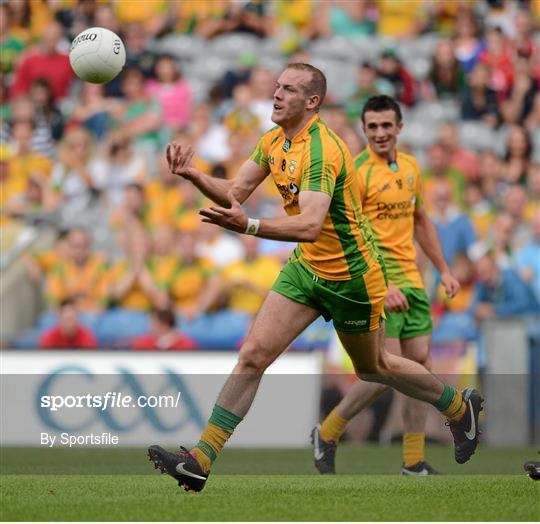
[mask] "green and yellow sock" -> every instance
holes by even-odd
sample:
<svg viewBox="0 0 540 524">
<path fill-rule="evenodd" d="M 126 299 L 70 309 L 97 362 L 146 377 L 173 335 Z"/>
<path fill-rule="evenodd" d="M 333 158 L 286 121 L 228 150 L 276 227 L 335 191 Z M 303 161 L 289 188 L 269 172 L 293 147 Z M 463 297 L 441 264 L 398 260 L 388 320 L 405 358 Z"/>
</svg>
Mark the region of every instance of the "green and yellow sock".
<svg viewBox="0 0 540 524">
<path fill-rule="evenodd" d="M 425 433 L 405 433 L 403 436 L 403 466 L 408 467 L 418 463 L 424 461 L 425 443 Z"/>
<path fill-rule="evenodd" d="M 238 424 L 242 421 L 242 418 L 216 404 L 213 409 L 211 416 L 202 434 L 198 443 L 190 452 L 205 472 L 209 471 L 213 463 Z"/>
<path fill-rule="evenodd" d="M 455 422 L 460 420 L 466 412 L 466 405 L 463 401 L 461 392 L 445 384 L 441 397 L 433 405 L 444 415 L 450 420 Z"/>
<path fill-rule="evenodd" d="M 325 419 L 322 424 L 320 433 L 323 440 L 327 442 L 333 441 L 337 442 L 343 434 L 345 432 L 348 421 L 339 415 L 336 408 L 334 408 Z"/>
</svg>

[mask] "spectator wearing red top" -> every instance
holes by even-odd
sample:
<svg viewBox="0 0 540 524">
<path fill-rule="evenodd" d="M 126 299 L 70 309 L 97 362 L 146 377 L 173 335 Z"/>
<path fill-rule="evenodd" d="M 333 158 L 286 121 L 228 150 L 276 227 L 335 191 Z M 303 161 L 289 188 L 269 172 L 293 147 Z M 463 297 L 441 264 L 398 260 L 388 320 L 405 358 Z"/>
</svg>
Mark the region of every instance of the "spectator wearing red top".
<svg viewBox="0 0 540 524">
<path fill-rule="evenodd" d="M 91 331 L 80 324 L 77 310 L 73 301 L 69 300 L 65 300 L 60 305 L 57 324 L 44 333 L 41 337 L 39 343 L 40 348 L 45 349 L 92 349 L 97 347 L 97 342 L 95 337 Z"/>
<path fill-rule="evenodd" d="M 152 311 L 151 318 L 150 333 L 146 335 L 132 339 L 131 348 L 135 350 L 149 350 L 172 351 L 178 351 L 196 349 L 196 343 L 176 329 L 174 313 L 168 309 L 156 309 Z"/>
<path fill-rule="evenodd" d="M 68 93 L 69 86 L 74 76 L 69 60 L 68 54 L 59 52 L 58 45 L 62 36 L 62 27 L 59 23 L 52 21 L 44 29 L 39 47 L 34 52 L 30 52 L 20 63 L 15 72 L 15 77 L 11 92 L 12 97 L 28 93 L 33 82 L 40 77 L 47 80 L 51 87 L 55 100 L 65 97 Z"/>
</svg>

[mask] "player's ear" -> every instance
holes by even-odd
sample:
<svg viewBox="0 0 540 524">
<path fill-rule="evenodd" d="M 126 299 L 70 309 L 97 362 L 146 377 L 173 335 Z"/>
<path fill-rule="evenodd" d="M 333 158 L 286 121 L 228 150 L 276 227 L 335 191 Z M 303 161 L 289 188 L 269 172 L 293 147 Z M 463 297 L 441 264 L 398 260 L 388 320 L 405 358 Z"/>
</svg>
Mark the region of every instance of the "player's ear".
<svg viewBox="0 0 540 524">
<path fill-rule="evenodd" d="M 312 109 L 316 109 L 320 104 L 320 96 L 318 95 L 312 95 L 307 99 L 307 103 L 306 108 L 312 110 Z"/>
<path fill-rule="evenodd" d="M 398 131 L 398 135 L 400 133 L 403 127 L 403 121 L 402 121 L 397 124 Z"/>
</svg>

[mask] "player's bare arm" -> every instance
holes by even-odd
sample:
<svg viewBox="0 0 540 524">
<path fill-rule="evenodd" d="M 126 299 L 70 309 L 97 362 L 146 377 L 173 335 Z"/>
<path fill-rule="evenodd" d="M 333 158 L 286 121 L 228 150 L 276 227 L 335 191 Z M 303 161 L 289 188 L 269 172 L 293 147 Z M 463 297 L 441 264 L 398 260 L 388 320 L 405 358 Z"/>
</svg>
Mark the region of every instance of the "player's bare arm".
<svg viewBox="0 0 540 524">
<path fill-rule="evenodd" d="M 436 229 L 423 207 L 418 206 L 415 210 L 414 215 L 414 230 L 415 237 L 419 244 L 426 254 L 429 259 L 441 275 L 441 282 L 448 297 L 452 298 L 456 295 L 460 288 L 460 284 L 452 274 L 445 260 Z"/>
<path fill-rule="evenodd" d="M 259 237 L 276 240 L 302 242 L 314 242 L 318 239 L 323 226 L 324 220 L 330 206 L 331 198 L 327 193 L 312 191 L 301 191 L 299 198 L 300 213 L 296 215 L 270 219 L 261 219 L 257 235 Z M 245 233 L 248 223 L 248 218 L 243 211 L 238 201 L 230 193 L 229 197 L 232 201 L 231 208 L 212 206 L 199 212 L 203 217 L 202 221 L 215 224 L 235 232 Z"/>
<path fill-rule="evenodd" d="M 191 182 L 206 196 L 221 206 L 230 207 L 229 193 L 233 194 L 238 202 L 243 203 L 255 189 L 265 178 L 266 174 L 262 168 L 251 160 L 247 160 L 241 167 L 233 180 L 226 180 L 214 178 L 201 172 L 193 166 L 192 161 L 194 151 L 192 146 L 169 143 L 166 149 L 166 156 L 171 173 L 183 177 Z"/>
</svg>

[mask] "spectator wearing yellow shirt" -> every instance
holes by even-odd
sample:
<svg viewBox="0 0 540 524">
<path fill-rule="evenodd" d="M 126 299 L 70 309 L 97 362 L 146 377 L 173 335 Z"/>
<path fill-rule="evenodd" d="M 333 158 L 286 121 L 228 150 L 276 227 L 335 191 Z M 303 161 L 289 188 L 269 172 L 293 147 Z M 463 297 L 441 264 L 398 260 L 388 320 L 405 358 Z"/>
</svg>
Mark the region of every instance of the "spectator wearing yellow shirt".
<svg viewBox="0 0 540 524">
<path fill-rule="evenodd" d="M 113 305 L 126 309 L 138 311 L 145 311 L 153 307 L 162 307 L 166 305 L 166 293 L 159 289 L 145 262 L 148 253 L 149 239 L 140 224 L 132 221 L 123 241 L 124 245 L 125 257 L 112 266 L 108 274 L 108 292 L 109 298 Z"/>
<path fill-rule="evenodd" d="M 232 110 L 224 117 L 224 126 L 228 129 L 230 133 L 237 133 L 244 136 L 252 134 L 255 130 L 257 133 L 261 125 L 259 117 L 250 109 L 252 98 L 250 88 L 245 84 L 238 84 L 233 91 L 233 96 L 234 104 Z"/>
<path fill-rule="evenodd" d="M 277 258 L 269 256 L 260 256 L 259 251 L 259 237 L 244 235 L 240 237 L 245 251 L 244 259 L 233 263 L 225 267 L 222 274 L 224 295 L 228 298 L 229 307 L 233 310 L 254 315 L 261 306 L 263 300 L 280 272 L 281 264 Z"/>
<path fill-rule="evenodd" d="M 179 314 L 190 320 L 194 319 L 206 312 L 217 302 L 220 290 L 219 278 L 212 263 L 206 259 L 198 257 L 196 253 L 197 239 L 197 233 L 187 231 L 178 234 L 176 242 L 178 259 L 175 269 L 170 290 L 170 294 L 174 310 Z"/>
<path fill-rule="evenodd" d="M 167 22 L 166 1 L 160 0 L 126 2 L 125 0 L 113 0 L 114 11 L 118 20 L 122 25 L 126 24 L 137 23 L 143 24 L 152 36 L 159 34 L 164 28 Z"/>
<path fill-rule="evenodd" d="M 18 120 L 12 123 L 11 132 L 11 144 L 14 154 L 9 160 L 10 168 L 10 172 L 25 189 L 31 177 L 37 182 L 44 185 L 51 175 L 52 167 L 52 162 L 48 157 L 32 151 L 32 138 L 35 128 L 34 123 L 30 120 Z"/>
<path fill-rule="evenodd" d="M 66 255 L 59 258 L 45 274 L 45 297 L 49 307 L 57 307 L 63 301 L 68 299 L 73 300 L 81 311 L 96 313 L 102 312 L 106 304 L 107 276 L 108 265 L 105 258 L 101 253 L 93 252 L 91 246 L 91 237 L 85 229 L 76 228 L 69 231 L 67 236 Z"/>
<path fill-rule="evenodd" d="M 428 23 L 426 7 L 424 2 L 420 0 L 377 0 L 376 4 L 379 14 L 377 29 L 378 34 L 384 37 L 392 37 L 401 39 L 418 37 L 426 28 Z"/>
</svg>

